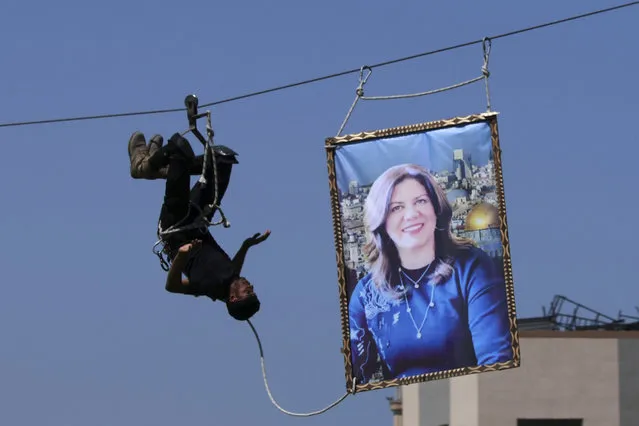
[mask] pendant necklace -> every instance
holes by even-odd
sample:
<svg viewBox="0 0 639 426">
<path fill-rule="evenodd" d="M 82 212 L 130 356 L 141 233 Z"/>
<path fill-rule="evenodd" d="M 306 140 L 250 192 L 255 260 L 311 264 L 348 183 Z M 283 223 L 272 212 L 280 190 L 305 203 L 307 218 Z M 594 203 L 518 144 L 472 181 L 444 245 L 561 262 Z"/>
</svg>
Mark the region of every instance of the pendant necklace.
<svg viewBox="0 0 639 426">
<path fill-rule="evenodd" d="M 424 325 L 428 315 L 430 308 L 435 306 L 434 301 L 434 297 L 435 285 L 433 285 L 431 292 L 430 302 L 427 307 L 422 321 L 420 326 L 418 327 L 416 322 L 412 314 L 410 306 L 405 291 L 404 294 L 404 298 L 407 306 L 406 310 L 417 332 L 416 337 L 417 339 L 421 339 L 422 335 L 421 331 Z M 416 281 L 411 278 L 402 271 L 401 268 L 399 269 L 400 273 L 400 277 L 401 289 L 404 290 L 405 286 L 401 275 L 405 275 L 409 280 L 413 282 L 415 289 L 419 288 L 419 282 L 423 278 L 425 274 L 428 269 L 428 266 L 421 277 Z"/>
<path fill-rule="evenodd" d="M 419 288 L 420 287 L 419 282 L 423 279 L 427 272 L 429 268 L 430 264 L 428 264 L 425 268 L 423 273 L 422 274 L 417 280 L 413 280 L 400 266 L 399 270 L 400 276 L 400 281 L 401 279 L 401 275 L 403 275 L 410 280 L 413 284 L 415 288 Z M 403 286 L 403 281 L 402 284 Z"/>
</svg>

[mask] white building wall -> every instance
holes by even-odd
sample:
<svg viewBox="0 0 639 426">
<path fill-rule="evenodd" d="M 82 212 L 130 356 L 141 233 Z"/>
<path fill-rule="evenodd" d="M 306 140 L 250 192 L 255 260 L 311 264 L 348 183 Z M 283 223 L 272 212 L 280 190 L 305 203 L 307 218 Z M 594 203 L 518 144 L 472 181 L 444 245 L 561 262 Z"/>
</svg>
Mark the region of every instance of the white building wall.
<svg viewBox="0 0 639 426">
<path fill-rule="evenodd" d="M 402 387 L 403 426 L 517 426 L 517 418 L 584 418 L 583 426 L 639 426 L 639 332 L 631 331 L 554 332 L 550 331 L 524 331 L 520 335 L 521 355 L 521 367 L 513 369 L 472 375 Z"/>
<path fill-rule="evenodd" d="M 619 426 L 619 385 L 618 340 L 613 338 L 600 338 L 594 339 L 570 337 L 566 338 L 521 338 L 521 367 L 507 371 L 482 374 L 479 378 L 479 426 L 516 426 L 518 418 L 584 418 L 583 426 Z M 453 401 L 453 406 L 463 402 L 459 401 Z M 461 426 L 451 422 L 451 426 Z"/>
<path fill-rule="evenodd" d="M 620 426 L 635 426 L 639 425 L 639 339 L 619 339 L 619 360 L 620 400 Z"/>
</svg>

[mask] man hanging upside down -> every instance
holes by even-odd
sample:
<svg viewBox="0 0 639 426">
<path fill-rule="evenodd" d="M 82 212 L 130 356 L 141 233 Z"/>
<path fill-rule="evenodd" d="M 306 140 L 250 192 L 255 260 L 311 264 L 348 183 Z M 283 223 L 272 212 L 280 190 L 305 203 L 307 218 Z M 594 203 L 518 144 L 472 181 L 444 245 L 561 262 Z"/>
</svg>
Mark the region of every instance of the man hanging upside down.
<svg viewBox="0 0 639 426">
<path fill-rule="evenodd" d="M 220 246 L 208 230 L 190 229 L 167 235 L 163 238 L 171 263 L 166 282 L 166 290 L 172 293 L 207 297 L 225 302 L 230 315 L 237 320 L 248 320 L 260 309 L 260 302 L 250 282 L 240 274 L 248 249 L 268 239 L 270 231 L 246 239 L 232 260 Z M 130 138 L 128 148 L 131 166 L 131 176 L 135 179 L 166 179 L 165 193 L 159 219 L 159 228 L 165 230 L 181 221 L 179 228 L 191 224 L 201 214 L 193 204 L 203 210 L 215 200 L 215 184 L 212 155 L 207 149 L 203 155 L 196 156 L 187 140 L 178 133 L 174 134 L 164 146 L 162 136 L 155 135 L 147 145 L 144 135 L 136 131 Z M 217 166 L 218 206 L 229 184 L 232 166 L 238 163 L 235 152 L 218 144 L 215 148 L 215 161 Z M 202 174 L 204 155 L 208 155 L 205 173 L 206 183 L 198 182 L 190 189 L 190 176 Z M 211 221 L 216 209 L 213 209 L 206 219 Z M 182 273 L 188 278 L 183 280 Z"/>
</svg>

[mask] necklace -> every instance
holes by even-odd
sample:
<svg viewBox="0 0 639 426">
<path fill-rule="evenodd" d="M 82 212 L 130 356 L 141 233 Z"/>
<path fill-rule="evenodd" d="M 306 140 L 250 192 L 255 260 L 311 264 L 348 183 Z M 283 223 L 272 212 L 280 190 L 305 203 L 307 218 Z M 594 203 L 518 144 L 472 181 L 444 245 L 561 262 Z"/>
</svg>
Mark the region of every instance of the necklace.
<svg viewBox="0 0 639 426">
<path fill-rule="evenodd" d="M 417 280 L 413 280 L 400 266 L 399 270 L 400 276 L 400 281 L 401 279 L 401 275 L 403 275 L 410 280 L 413 284 L 415 288 L 419 288 L 419 282 L 422 280 L 429 268 L 430 264 L 428 264 L 425 268 L 423 273 L 422 274 Z M 403 286 L 403 281 L 402 284 Z"/>
<path fill-rule="evenodd" d="M 430 308 L 435 306 L 434 301 L 434 297 L 435 285 L 433 285 L 431 292 L 430 302 L 427 306 L 425 314 L 420 326 L 418 327 L 416 322 L 412 314 L 410 306 L 405 291 L 404 294 L 404 298 L 407 306 L 406 310 L 417 332 L 416 337 L 420 340 L 422 336 L 421 331 L 424 325 L 428 315 Z M 415 286 L 415 288 L 419 288 L 418 282 L 423 278 L 424 274 L 423 273 L 421 278 L 416 282 L 406 275 L 413 283 Z M 402 277 L 403 274 L 400 274 L 401 289 L 404 290 L 404 285 Z"/>
</svg>

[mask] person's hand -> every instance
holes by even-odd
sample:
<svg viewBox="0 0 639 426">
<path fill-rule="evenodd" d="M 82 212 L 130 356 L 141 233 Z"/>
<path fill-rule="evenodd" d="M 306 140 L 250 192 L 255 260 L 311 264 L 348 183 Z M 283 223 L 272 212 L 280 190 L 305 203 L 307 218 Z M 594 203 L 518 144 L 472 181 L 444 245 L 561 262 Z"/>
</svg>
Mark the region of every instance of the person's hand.
<svg viewBox="0 0 639 426">
<path fill-rule="evenodd" d="M 245 240 L 245 244 L 249 247 L 259 244 L 267 239 L 271 233 L 269 229 L 266 232 L 262 234 L 258 233 L 255 234 L 251 237 L 250 237 Z"/>
<path fill-rule="evenodd" d="M 191 252 L 191 251 L 195 249 L 196 250 L 200 248 L 202 241 L 197 239 L 183 245 L 179 248 L 179 253 L 187 254 Z"/>
</svg>

